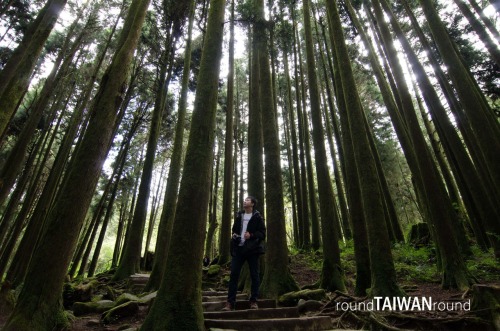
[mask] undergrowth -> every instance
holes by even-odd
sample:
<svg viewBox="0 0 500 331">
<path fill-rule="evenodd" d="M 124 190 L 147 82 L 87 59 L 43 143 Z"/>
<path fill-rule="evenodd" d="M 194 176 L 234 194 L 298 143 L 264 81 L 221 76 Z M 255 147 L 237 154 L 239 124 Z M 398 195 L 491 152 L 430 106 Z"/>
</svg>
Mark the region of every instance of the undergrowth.
<svg viewBox="0 0 500 331">
<path fill-rule="evenodd" d="M 393 245 L 392 253 L 398 280 L 402 282 L 429 283 L 439 283 L 441 279 L 437 266 L 436 249 L 432 246 L 428 246 L 416 247 L 410 244 L 402 243 L 398 243 Z M 487 252 L 482 251 L 477 245 L 472 245 L 473 256 L 467 259 L 466 263 L 468 268 L 472 275 L 481 282 L 500 281 L 500 264 L 495 258 L 491 250 Z M 354 278 L 356 273 L 354 246 L 352 239 L 345 242 L 340 241 L 339 244 L 341 251 L 341 259 L 342 267 L 346 276 Z M 316 252 L 291 248 L 290 255 L 305 260 L 309 268 L 313 270 L 320 271 L 322 266 L 322 251 L 316 251 Z"/>
</svg>

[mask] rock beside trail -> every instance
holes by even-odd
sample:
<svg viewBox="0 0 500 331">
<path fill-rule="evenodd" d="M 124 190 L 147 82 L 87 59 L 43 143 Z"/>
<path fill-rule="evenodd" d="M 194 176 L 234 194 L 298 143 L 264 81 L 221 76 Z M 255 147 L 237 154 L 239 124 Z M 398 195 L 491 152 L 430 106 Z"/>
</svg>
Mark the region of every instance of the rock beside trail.
<svg viewBox="0 0 500 331">
<path fill-rule="evenodd" d="M 324 304 L 322 302 L 314 300 L 308 300 L 300 299 L 297 306 L 298 311 L 302 314 L 307 312 L 318 311 L 322 308 Z"/>
<path fill-rule="evenodd" d="M 281 306 L 291 307 L 297 305 L 300 299 L 307 300 L 313 300 L 320 301 L 326 299 L 326 293 L 324 289 L 315 289 L 313 290 L 308 289 L 292 292 L 287 293 L 279 297 L 278 302 Z"/>
</svg>

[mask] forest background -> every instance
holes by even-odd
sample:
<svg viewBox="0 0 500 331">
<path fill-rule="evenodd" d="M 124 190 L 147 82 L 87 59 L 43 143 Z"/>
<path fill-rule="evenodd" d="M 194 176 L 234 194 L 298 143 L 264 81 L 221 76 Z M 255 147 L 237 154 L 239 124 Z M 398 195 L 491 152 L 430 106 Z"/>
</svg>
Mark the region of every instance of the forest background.
<svg viewBox="0 0 500 331">
<path fill-rule="evenodd" d="M 480 280 L 467 262 L 476 258 L 496 269 L 500 255 L 500 159 L 499 96 L 500 36 L 498 32 L 498 4 L 494 1 L 306 1 L 185 1 L 32 1 L 10 0 L 0 4 L 0 148 L 0 253 L 0 271 L 4 291 L 19 289 L 19 301 L 5 329 L 44 324 L 47 328 L 64 320 L 59 300 L 66 277 L 88 277 L 112 269 L 117 281 L 145 269 L 154 252 L 149 290 L 159 289 L 164 279 L 177 279 L 159 290 L 165 294 L 156 306 L 196 302 L 196 284 L 190 292 L 180 294 L 176 288 L 200 283 L 201 261 L 205 255 L 223 265 L 229 261 L 230 225 L 246 194 L 256 196 L 267 221 L 269 238 L 261 293 L 270 298 L 298 288 L 286 265 L 290 251 L 321 251 L 323 258 L 318 286 L 331 291 L 346 289 L 340 253 L 348 247 L 355 247 L 355 294 L 395 296 L 404 294 L 398 284 L 391 250 L 398 247 L 430 245 L 437 270 L 433 276 L 446 288 L 466 290 Z M 199 321 L 199 306 L 184 316 L 168 316 L 165 323 L 179 323 L 179 319 Z M 420 239 L 408 238 L 412 228 L 421 233 Z M 191 277 L 184 277 L 187 270 L 198 270 Z M 159 314 L 152 311 L 149 323 Z M 35 297 L 46 301 L 33 303 Z"/>
</svg>

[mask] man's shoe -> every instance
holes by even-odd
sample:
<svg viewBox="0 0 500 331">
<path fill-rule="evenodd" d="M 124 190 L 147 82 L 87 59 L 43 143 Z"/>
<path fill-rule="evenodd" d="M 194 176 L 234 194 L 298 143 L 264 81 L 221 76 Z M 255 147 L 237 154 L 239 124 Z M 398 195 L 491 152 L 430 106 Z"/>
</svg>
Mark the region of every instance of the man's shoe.
<svg viewBox="0 0 500 331">
<path fill-rule="evenodd" d="M 230 311 L 234 310 L 234 305 L 229 302 L 226 302 L 225 307 L 221 309 L 223 310 L 221 311 Z"/>
<path fill-rule="evenodd" d="M 258 309 L 258 305 L 256 301 L 251 301 L 250 304 L 250 309 Z"/>
</svg>

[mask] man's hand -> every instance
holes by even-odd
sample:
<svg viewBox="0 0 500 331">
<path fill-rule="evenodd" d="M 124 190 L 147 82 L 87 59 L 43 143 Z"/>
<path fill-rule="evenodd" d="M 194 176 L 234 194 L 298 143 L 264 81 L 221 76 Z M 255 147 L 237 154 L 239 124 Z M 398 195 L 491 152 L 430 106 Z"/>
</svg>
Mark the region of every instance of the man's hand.
<svg viewBox="0 0 500 331">
<path fill-rule="evenodd" d="M 249 239 L 251 236 L 251 235 L 248 231 L 246 232 L 245 232 L 244 236 L 245 240 Z"/>
</svg>

